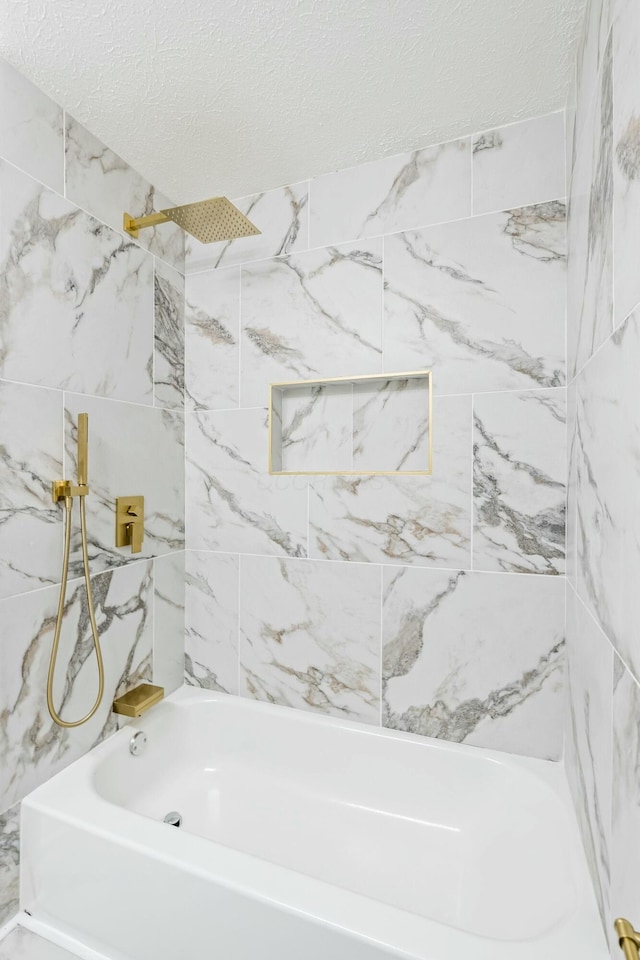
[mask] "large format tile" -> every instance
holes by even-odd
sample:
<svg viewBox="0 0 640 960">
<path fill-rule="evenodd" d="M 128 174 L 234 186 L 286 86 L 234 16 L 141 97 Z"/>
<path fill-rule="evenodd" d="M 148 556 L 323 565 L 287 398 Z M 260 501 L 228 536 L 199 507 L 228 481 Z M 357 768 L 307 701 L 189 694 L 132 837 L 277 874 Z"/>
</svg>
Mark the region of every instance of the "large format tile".
<svg viewBox="0 0 640 960">
<path fill-rule="evenodd" d="M 370 240 L 362 243 L 338 246 L 253 264 L 243 268 L 241 289 L 242 305 L 241 398 L 242 406 L 261 406 L 267 404 L 267 387 L 270 381 L 300 380 L 374 373 L 381 369 L 382 343 L 382 240 Z"/>
<path fill-rule="evenodd" d="M 238 556 L 190 550 L 187 552 L 186 585 L 185 681 L 191 685 L 232 694 L 238 693 L 238 627 L 239 605 L 239 567 Z"/>
<path fill-rule="evenodd" d="M 187 544 L 189 548 L 231 552 L 248 552 L 272 555 L 305 556 L 307 543 L 307 482 L 305 477 L 273 477 L 268 475 L 268 436 L 266 411 L 262 409 L 195 413 L 187 416 Z"/>
<path fill-rule="evenodd" d="M 52 390 L 0 381 L 0 598 L 56 582 L 60 576 L 61 510 L 51 501 L 51 481 L 62 477 L 62 393 Z"/>
<path fill-rule="evenodd" d="M 566 526 L 566 572 L 569 582 L 576 588 L 577 568 L 577 478 L 578 438 L 577 409 L 577 384 L 575 380 L 567 388 L 567 503 Z"/>
<path fill-rule="evenodd" d="M 355 476 L 310 478 L 310 555 L 315 558 L 460 568 L 470 566 L 471 480 L 471 397 L 436 397 L 433 412 L 433 474 L 425 477 L 405 477 Z"/>
<path fill-rule="evenodd" d="M 611 47 L 609 42 L 595 94 L 589 105 L 589 113 L 577 143 L 575 163 L 571 187 L 568 241 L 570 268 L 567 292 L 567 358 L 569 378 L 573 377 L 612 331 L 612 297 L 613 193 L 612 170 L 612 70 Z"/>
<path fill-rule="evenodd" d="M 531 573 L 562 574 L 565 568 L 566 456 L 565 388 L 550 390 L 479 395 L 474 399 L 474 520 L 473 569 Z"/>
<path fill-rule="evenodd" d="M 638 251 L 640 247 L 640 8 L 635 0 L 615 0 L 616 16 L 613 27 L 613 50 L 615 94 L 613 100 L 613 164 L 614 242 L 614 286 L 615 323 L 619 324 L 640 301 L 640 274 L 638 270 Z"/>
<path fill-rule="evenodd" d="M 63 193 L 64 183 L 63 111 L 58 105 L 5 61 L 0 58 L 0 155 L 57 192 Z"/>
<path fill-rule="evenodd" d="M 569 710 L 564 756 L 567 773 L 589 866 L 604 926 L 608 926 L 611 840 L 612 734 L 613 649 L 572 588 L 567 589 L 567 670 Z"/>
<path fill-rule="evenodd" d="M 3 208 L 0 223 L 0 377 L 143 403 L 152 401 L 150 368 L 153 349 L 153 282 L 151 257 L 134 244 L 9 165 L 0 163 L 0 202 Z"/>
<path fill-rule="evenodd" d="M 20 830 L 20 808 L 18 803 L 0 815 L 0 927 L 18 912 L 19 900 Z"/>
<path fill-rule="evenodd" d="M 482 132 L 472 138 L 473 161 L 473 214 L 479 214 L 564 198 L 565 189 L 564 111 Z"/>
<path fill-rule="evenodd" d="M 565 206 L 559 202 L 549 202 L 385 238 L 385 291 L 384 370 L 433 369 L 435 393 L 441 394 L 557 386 L 564 382 L 565 249 Z"/>
<path fill-rule="evenodd" d="M 235 200 L 234 204 L 261 230 L 261 234 L 222 243 L 204 244 L 189 236 L 187 240 L 186 269 L 190 273 L 279 256 L 308 249 L 308 180 Z"/>
<path fill-rule="evenodd" d="M 138 682 L 151 679 L 152 631 L 152 571 L 150 562 L 142 562 L 92 577 L 94 603 L 105 668 L 105 690 L 101 705 L 94 717 L 80 728 L 59 728 L 49 716 L 46 703 L 47 674 L 58 600 L 58 587 L 50 587 L 0 602 L 0 753 L 5 760 L 0 770 L 0 808 L 13 804 L 89 749 L 115 728 L 111 707 L 113 699 Z M 97 689 L 96 659 L 88 618 L 84 580 L 74 580 L 69 583 L 54 686 L 54 703 L 63 718 L 77 719 L 93 706 Z"/>
<path fill-rule="evenodd" d="M 185 381 L 187 406 L 192 409 L 225 409 L 238 407 L 239 391 L 240 290 L 240 272 L 238 267 L 192 275 L 186 278 L 185 334 L 186 356 Z"/>
<path fill-rule="evenodd" d="M 156 406 L 184 410 L 185 367 L 185 288 L 184 277 L 160 260 L 156 259 L 154 277 L 154 397 Z"/>
<path fill-rule="evenodd" d="M 637 508 L 640 461 L 640 423 L 637 416 L 638 370 L 640 363 L 640 314 L 634 313 L 618 329 L 580 374 L 577 383 L 576 487 L 577 493 L 577 590 L 627 664 L 640 676 L 640 642 L 637 626 L 640 619 L 640 514 Z"/>
<path fill-rule="evenodd" d="M 429 736 L 548 759 L 558 760 L 562 752 L 564 583 L 558 578 L 386 568 L 384 572 L 383 615 L 383 720 L 384 726 Z"/>
<path fill-rule="evenodd" d="M 66 197 L 117 231 L 123 232 L 123 213 L 128 213 L 134 217 L 140 217 L 174 205 L 169 199 L 160 194 L 141 175 L 73 118 L 67 114 L 65 156 Z M 184 272 L 184 231 L 174 223 L 167 223 L 140 231 L 136 242 L 180 270 Z"/>
<path fill-rule="evenodd" d="M 613 796 L 611 871 L 611 917 L 628 917 L 637 928 L 638 905 L 640 901 L 640 877 L 637 854 L 640 844 L 640 690 L 637 682 L 617 657 L 614 669 L 613 721 Z"/>
<path fill-rule="evenodd" d="M 73 394 L 65 394 L 66 451 L 65 476 L 75 478 L 77 471 L 77 417 L 82 411 L 89 414 L 89 494 L 86 505 L 89 547 L 93 572 L 118 566 L 140 558 L 160 555 L 184 548 L 184 415 L 179 412 L 105 400 Z M 141 554 L 132 554 L 130 548 L 115 548 L 115 503 L 117 497 L 143 495 L 145 499 L 144 538 Z M 78 576 L 81 571 L 81 560 L 78 515 L 75 506 L 72 545 L 72 569 Z"/>
<path fill-rule="evenodd" d="M 575 138 L 577 143 L 588 112 L 588 107 L 598 83 L 603 62 L 606 57 L 606 48 L 612 21 L 612 0 L 587 0 L 582 29 L 577 48 L 576 78 L 577 92 L 577 109 Z"/>
<path fill-rule="evenodd" d="M 154 601 L 153 677 L 154 683 L 163 687 L 167 695 L 182 686 L 184 678 L 185 654 L 185 551 L 154 558 L 153 563 Z"/>
<path fill-rule="evenodd" d="M 310 237 L 312 247 L 383 234 L 469 216 L 471 184 L 470 140 L 465 138 L 346 169 L 313 179 L 311 183 L 311 204 Z"/>
<path fill-rule="evenodd" d="M 240 692 L 257 699 L 376 724 L 380 718 L 380 574 L 377 567 L 241 556 L 240 651 Z"/>
</svg>

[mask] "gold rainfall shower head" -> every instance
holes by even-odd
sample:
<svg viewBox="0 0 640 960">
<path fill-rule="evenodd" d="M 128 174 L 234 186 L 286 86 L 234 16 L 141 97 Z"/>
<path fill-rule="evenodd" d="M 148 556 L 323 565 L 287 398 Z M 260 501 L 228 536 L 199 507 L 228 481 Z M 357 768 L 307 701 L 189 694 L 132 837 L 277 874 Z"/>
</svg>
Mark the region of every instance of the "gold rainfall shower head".
<svg viewBox="0 0 640 960">
<path fill-rule="evenodd" d="M 198 202 L 169 208 L 146 216 L 135 218 L 125 212 L 123 220 L 124 230 L 136 239 L 139 230 L 145 228 L 172 221 L 201 242 L 206 243 L 229 240 L 260 234 L 260 230 L 253 224 L 226 197 L 218 197 Z"/>
</svg>

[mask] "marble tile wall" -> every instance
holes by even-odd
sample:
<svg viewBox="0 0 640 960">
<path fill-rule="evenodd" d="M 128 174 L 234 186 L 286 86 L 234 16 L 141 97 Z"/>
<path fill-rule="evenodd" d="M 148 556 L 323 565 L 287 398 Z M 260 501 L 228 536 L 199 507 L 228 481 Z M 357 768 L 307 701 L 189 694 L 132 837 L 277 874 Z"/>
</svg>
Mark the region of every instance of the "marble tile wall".
<svg viewBox="0 0 640 960">
<path fill-rule="evenodd" d="M 356 167 L 241 201 L 264 233 L 211 253 L 195 244 L 187 248 L 185 360 L 186 426 L 186 680 L 193 684 L 336 716 L 549 759 L 561 757 L 564 699 L 565 441 L 565 329 L 566 235 L 564 115 L 559 113 Z M 433 375 L 433 476 L 273 476 L 268 474 L 267 387 L 270 382 L 430 369 Z M 341 463 L 415 465 L 416 444 L 392 410 L 389 393 L 372 396 L 333 388 L 289 394 L 278 425 L 287 464 L 319 470 Z"/>
<path fill-rule="evenodd" d="M 109 707 L 114 696 L 143 679 L 154 679 L 171 691 L 182 683 L 184 672 L 184 245 L 182 232 L 172 227 L 141 233 L 139 244 L 122 232 L 122 212 L 141 214 L 163 202 L 151 185 L 10 66 L 0 61 L 0 484 L 0 926 L 18 910 L 19 805 L 24 795 L 115 730 Z M 90 495 L 87 502 L 93 593 L 106 670 L 106 690 L 102 706 L 89 724 L 71 731 L 55 726 L 48 715 L 45 694 L 61 567 L 62 511 L 50 501 L 50 480 L 75 475 L 77 414 L 90 412 Z M 78 519 L 75 515 L 72 563 L 54 694 L 64 716 L 78 717 L 92 705 L 97 679 L 80 562 Z M 114 497 L 138 493 L 146 495 L 146 541 L 140 556 L 113 547 Z"/>
<path fill-rule="evenodd" d="M 637 630 L 640 563 L 637 482 L 640 457 L 640 416 L 637 398 L 637 371 L 640 360 L 640 282 L 636 265 L 640 216 L 640 99 L 639 86 L 640 12 L 634 0 L 589 0 L 578 56 L 574 131 L 568 176 L 570 183 L 568 239 L 568 411 L 567 616 L 568 692 L 565 761 L 604 925 L 614 958 L 620 954 L 613 935 L 613 920 L 622 914 L 639 925 L 640 890 L 636 854 L 640 846 L 640 643 Z"/>
</svg>

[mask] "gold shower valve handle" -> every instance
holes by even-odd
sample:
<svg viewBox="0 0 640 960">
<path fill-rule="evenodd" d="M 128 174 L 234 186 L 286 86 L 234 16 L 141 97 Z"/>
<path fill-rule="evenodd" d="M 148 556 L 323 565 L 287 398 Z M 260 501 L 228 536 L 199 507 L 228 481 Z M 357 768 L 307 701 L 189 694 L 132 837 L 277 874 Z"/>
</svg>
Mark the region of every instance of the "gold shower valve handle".
<svg viewBox="0 0 640 960">
<path fill-rule="evenodd" d="M 618 938 L 619 945 L 624 954 L 626 960 L 639 960 L 640 954 L 640 933 L 637 932 L 629 921 L 623 918 L 617 918 L 614 925 Z"/>
<path fill-rule="evenodd" d="M 115 537 L 116 547 L 123 547 L 130 546 L 132 554 L 141 552 L 144 538 L 144 496 L 131 496 L 129 497 L 121 497 L 116 499 L 116 526 Z"/>
</svg>

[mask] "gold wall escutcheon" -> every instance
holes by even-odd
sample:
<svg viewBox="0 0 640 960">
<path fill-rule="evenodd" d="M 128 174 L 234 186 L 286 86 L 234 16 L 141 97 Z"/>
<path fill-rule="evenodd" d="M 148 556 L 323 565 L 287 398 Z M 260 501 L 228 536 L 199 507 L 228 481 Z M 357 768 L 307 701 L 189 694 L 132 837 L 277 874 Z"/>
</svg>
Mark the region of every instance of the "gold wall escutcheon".
<svg viewBox="0 0 640 960">
<path fill-rule="evenodd" d="M 617 918 L 614 923 L 619 945 L 624 954 L 626 960 L 639 960 L 640 954 L 640 933 L 637 932 L 629 921 L 624 918 Z"/>
<path fill-rule="evenodd" d="M 115 537 L 115 545 L 119 548 L 130 546 L 132 554 L 141 552 L 144 538 L 144 496 L 130 496 L 116 498 Z"/>
<path fill-rule="evenodd" d="M 164 698 L 164 688 L 150 683 L 142 683 L 113 701 L 112 709 L 114 713 L 132 718 L 139 717 Z"/>
</svg>

